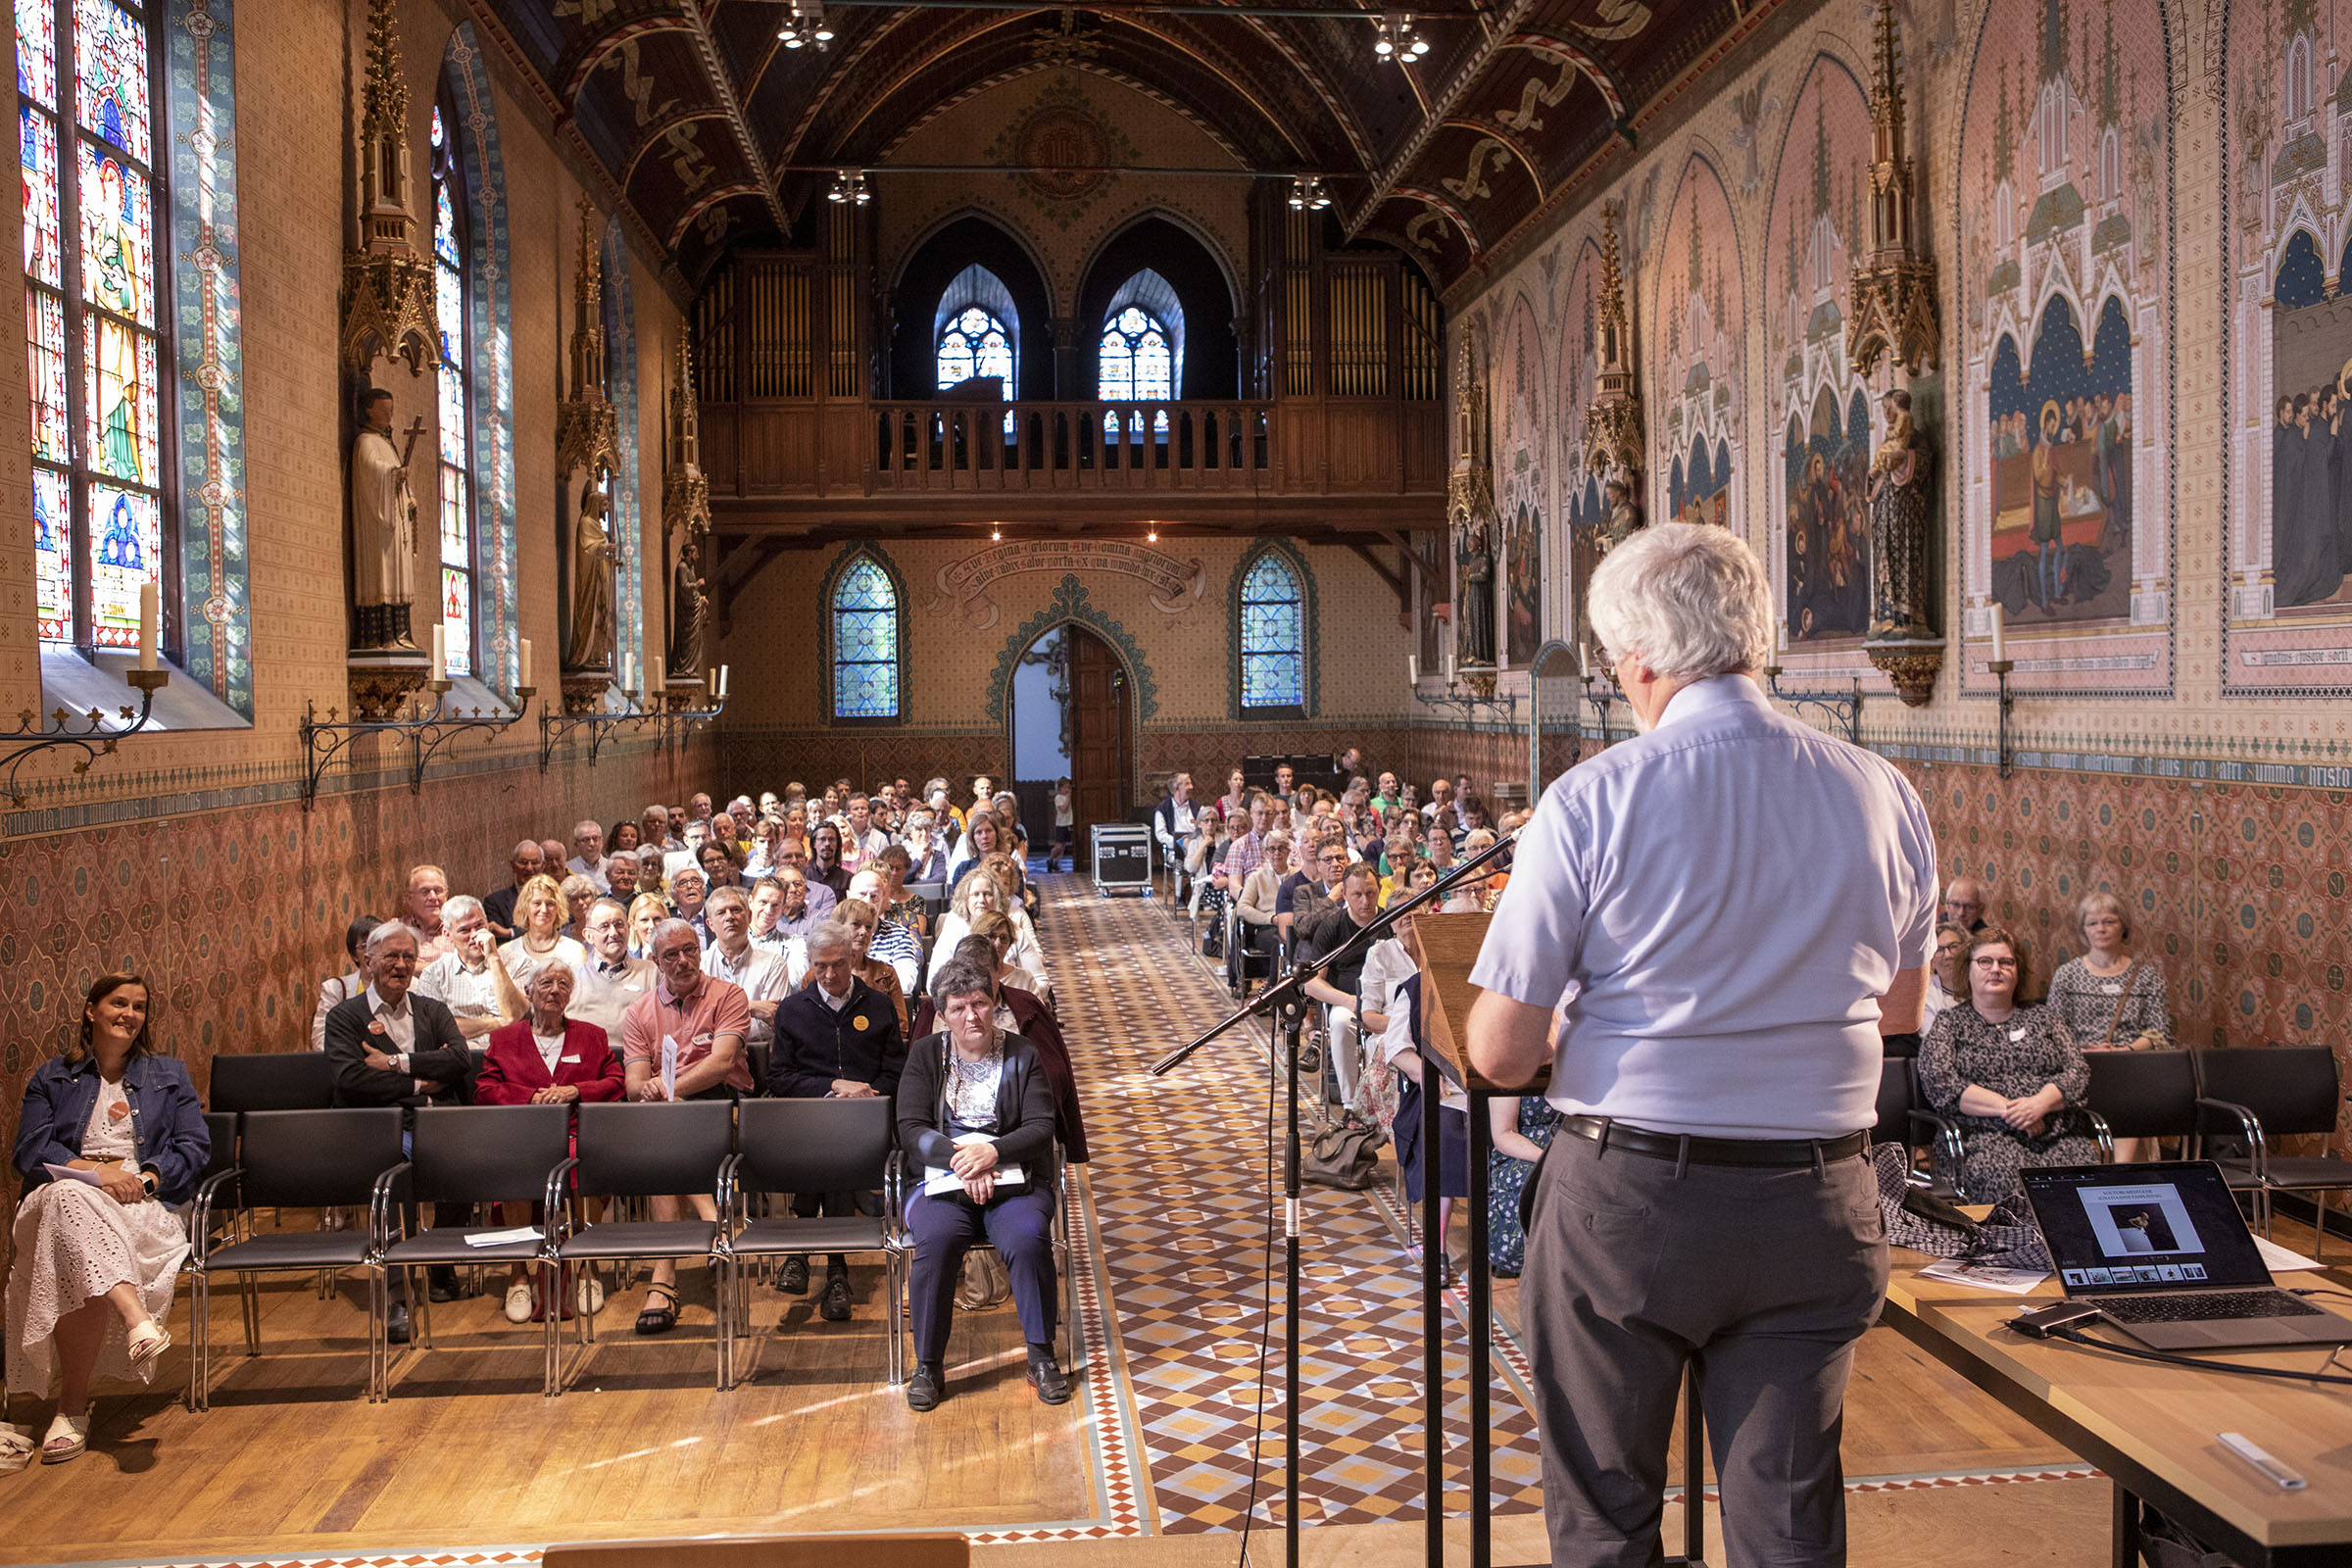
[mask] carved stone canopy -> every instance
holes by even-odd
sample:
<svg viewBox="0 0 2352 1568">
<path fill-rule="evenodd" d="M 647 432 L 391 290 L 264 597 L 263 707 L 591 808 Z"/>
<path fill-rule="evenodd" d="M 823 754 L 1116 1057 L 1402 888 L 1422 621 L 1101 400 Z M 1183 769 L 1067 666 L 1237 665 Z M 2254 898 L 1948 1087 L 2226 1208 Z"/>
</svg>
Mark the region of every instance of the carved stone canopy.
<svg viewBox="0 0 2352 1568">
<path fill-rule="evenodd" d="M 404 359 L 415 375 L 436 360 L 439 335 L 432 268 L 415 248 L 410 201 L 412 161 L 406 122 L 407 98 L 393 0 L 370 0 L 357 199 L 361 245 L 347 254 L 344 267 L 342 355 L 352 369 L 364 372 L 379 353 Z"/>
<path fill-rule="evenodd" d="M 1630 320 L 1625 307 L 1623 281 L 1613 204 L 1604 204 L 1602 269 L 1596 324 L 1598 361 L 1592 401 L 1588 410 L 1585 436 L 1586 465 L 1590 473 L 1638 475 L 1645 466 L 1645 431 L 1633 360 Z"/>
<path fill-rule="evenodd" d="M 411 252 L 355 252 L 345 259 L 343 279 L 344 320 L 341 347 L 344 359 L 353 370 L 365 371 L 378 355 L 390 354 L 406 362 L 414 376 L 437 361 L 439 332 L 430 262 Z"/>
<path fill-rule="evenodd" d="M 1853 270 L 1847 334 L 1848 365 L 1856 373 L 1869 375 L 1886 356 L 1914 377 L 1940 361 L 1935 265 L 1915 246 L 1913 166 L 1908 150 L 1898 32 L 1891 0 L 1881 0 L 1876 20 L 1876 55 L 1871 93 L 1873 147 L 1871 170 L 1872 244 L 1866 259 Z"/>
</svg>

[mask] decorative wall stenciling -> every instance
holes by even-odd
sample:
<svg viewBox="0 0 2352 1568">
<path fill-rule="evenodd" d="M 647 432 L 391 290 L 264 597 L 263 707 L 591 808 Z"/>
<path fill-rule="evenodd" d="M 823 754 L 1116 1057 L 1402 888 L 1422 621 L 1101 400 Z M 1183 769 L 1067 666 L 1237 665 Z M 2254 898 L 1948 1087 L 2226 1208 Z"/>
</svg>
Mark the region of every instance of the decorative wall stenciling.
<svg viewBox="0 0 2352 1568">
<path fill-rule="evenodd" d="M 612 535 L 618 559 L 620 587 L 615 621 L 618 650 L 635 655 L 644 647 L 644 534 L 639 448 L 637 359 L 629 258 L 617 215 L 608 221 L 603 243 L 604 299 L 612 399 L 617 417 L 619 459 L 612 509 Z"/>
<path fill-rule="evenodd" d="M 479 676 L 493 689 L 512 690 L 519 675 L 516 580 L 516 533 L 512 281 L 504 160 L 486 61 L 470 22 L 461 22 L 453 31 L 443 62 L 459 110 L 457 151 L 468 164 L 465 187 L 470 208 L 469 360 L 475 392 L 472 404 L 479 580 L 475 595 L 482 659 Z"/>
<path fill-rule="evenodd" d="M 1017 667 L 1021 657 L 1042 634 L 1058 624 L 1079 623 L 1102 635 L 1117 653 L 1135 684 L 1136 718 L 1139 724 L 1151 721 L 1158 711 L 1157 685 L 1134 636 L 1120 622 L 1092 604 L 1085 585 L 1076 574 L 1064 574 L 1050 604 L 1016 628 L 1002 649 L 990 680 L 985 708 L 990 720 L 1002 729 L 1012 671 Z"/>
<path fill-rule="evenodd" d="M 2352 0 L 2293 0 L 2286 4 L 2232 6 L 2228 34 L 2230 201 L 2223 221 L 2230 333 L 2225 424 L 2230 434 L 2229 525 L 2225 530 L 2225 693 L 2345 693 L 2352 685 Z"/>
<path fill-rule="evenodd" d="M 1115 122 L 1102 113 L 1078 79 L 1066 73 L 1056 71 L 983 153 L 980 161 L 1027 170 L 1013 183 L 1033 213 L 1064 230 L 1084 218 L 1092 207 L 1114 196 L 1120 183 L 1117 168 L 1141 162 L 1136 148 Z"/>
<path fill-rule="evenodd" d="M 1039 539 L 1009 541 L 991 546 L 941 569 L 936 576 L 936 590 L 926 610 L 933 614 L 957 614 L 977 631 L 995 626 L 1002 612 L 987 590 L 1005 579 L 1031 572 L 1104 572 L 1138 578 L 1150 585 L 1152 605 L 1165 614 L 1182 615 L 1199 604 L 1205 587 L 1203 567 L 1198 559 L 1182 560 L 1143 544 L 1121 540 Z"/>
<path fill-rule="evenodd" d="M 234 37 L 230 0 L 173 0 L 167 48 L 173 254 L 185 263 L 172 269 L 177 327 L 174 345 L 178 392 L 181 620 L 186 670 L 232 710 L 251 719 L 254 700 L 250 657 L 251 608 L 248 572 L 235 141 Z"/>
<path fill-rule="evenodd" d="M 2169 35 L 2159 0 L 1992 0 L 1980 35 L 1963 116 L 1959 190 L 1962 405 L 1957 425 L 1966 528 L 1965 601 L 1971 632 L 1987 630 L 1989 603 L 2002 604 L 2021 683 L 2044 689 L 2164 690 L 2171 680 L 2170 217 Z M 1986 677 L 1964 663 L 1964 677 L 1983 690 Z"/>
<path fill-rule="evenodd" d="M 1845 352 L 1853 266 L 1868 244 L 1871 117 L 1862 86 L 1844 63 L 1826 54 L 1816 56 L 1794 100 L 1778 162 L 1766 233 L 1764 333 L 1772 374 L 1772 415 L 1780 433 L 1770 529 L 1785 645 L 1846 644 L 1864 636 L 1871 611 L 1868 511 L 1864 492 L 1873 436 L 1868 396 Z"/>
<path fill-rule="evenodd" d="M 1545 634 L 1543 618 L 1543 537 L 1551 496 L 1544 432 L 1547 421 L 1551 377 L 1545 363 L 1544 335 L 1531 304 L 1522 296 L 1506 318 L 1494 371 L 1500 419 L 1497 513 L 1501 538 L 1496 567 L 1500 662 L 1513 668 L 1528 666 Z"/>
<path fill-rule="evenodd" d="M 1746 311 L 1737 226 L 1724 186 L 1713 163 L 1694 153 L 1685 165 L 1655 251 L 1635 253 L 1651 271 L 1651 309 L 1644 322 L 1653 453 L 1650 479 L 1652 516 L 1741 527 L 1744 467 L 1743 350 Z"/>
</svg>

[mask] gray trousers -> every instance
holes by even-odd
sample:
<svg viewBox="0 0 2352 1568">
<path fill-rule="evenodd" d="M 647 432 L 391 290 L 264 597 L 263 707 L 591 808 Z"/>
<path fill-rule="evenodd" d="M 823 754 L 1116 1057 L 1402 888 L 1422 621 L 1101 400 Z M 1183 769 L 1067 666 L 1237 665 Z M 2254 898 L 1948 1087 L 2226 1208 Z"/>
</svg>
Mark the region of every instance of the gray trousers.
<svg viewBox="0 0 2352 1568">
<path fill-rule="evenodd" d="M 1843 1397 L 1855 1342 L 1878 1317 L 1888 1262 L 1872 1169 L 1863 1157 L 1788 1170 L 1691 1165 L 1612 1150 L 1561 1132 L 1542 1167 L 1520 1294 L 1539 1404 L 1546 1515 L 1554 1564 L 1645 1568 L 1662 1560 L 1660 1530 L 1670 1436 L 1683 1370 L 1692 1360 L 1721 1493 L 1726 1562 L 1733 1568 L 1844 1564 L 1845 1542 L 1840 1445 Z"/>
</svg>

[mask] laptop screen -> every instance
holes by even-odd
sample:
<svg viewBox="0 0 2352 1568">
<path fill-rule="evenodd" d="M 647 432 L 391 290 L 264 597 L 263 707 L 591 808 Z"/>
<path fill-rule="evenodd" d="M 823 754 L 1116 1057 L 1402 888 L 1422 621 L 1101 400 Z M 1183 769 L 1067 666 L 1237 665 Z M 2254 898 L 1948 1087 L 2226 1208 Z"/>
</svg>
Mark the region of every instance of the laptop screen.
<svg viewBox="0 0 2352 1568">
<path fill-rule="evenodd" d="M 2248 1229 L 2217 1166 L 2204 1160 L 2119 1165 L 2026 1168 L 2020 1176 L 2060 1280 L 2068 1293 L 2123 1293 L 2219 1286 L 2249 1288 L 2272 1284 Z"/>
</svg>

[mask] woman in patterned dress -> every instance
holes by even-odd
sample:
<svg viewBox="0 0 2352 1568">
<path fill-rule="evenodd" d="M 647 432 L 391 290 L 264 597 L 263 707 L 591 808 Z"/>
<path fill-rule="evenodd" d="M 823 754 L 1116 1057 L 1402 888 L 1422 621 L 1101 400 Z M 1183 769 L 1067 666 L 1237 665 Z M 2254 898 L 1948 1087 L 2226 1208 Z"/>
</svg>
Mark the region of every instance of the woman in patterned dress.
<svg viewBox="0 0 2352 1568">
<path fill-rule="evenodd" d="M 1933 1108 L 1957 1123 L 1965 1145 L 1959 1190 L 1972 1202 L 1994 1202 L 2018 1190 L 2017 1171 L 2026 1166 L 2096 1163 L 2096 1148 L 2071 1112 L 2081 1109 L 2089 1079 L 2086 1061 L 2057 1008 L 2016 1003 L 2023 977 L 2018 946 L 2003 929 L 1989 926 L 1972 934 L 1962 960 L 1970 998 L 1939 1014 L 1921 1049 L 1917 1069 L 1922 1090 Z"/>
<path fill-rule="evenodd" d="M 2082 1051 L 2171 1049 L 2167 986 L 2161 967 L 2138 957 L 2132 950 L 2130 919 L 2123 901 L 2110 892 L 2092 892 L 2078 905 L 2078 924 L 2088 951 L 2059 967 L 2052 979 L 2046 1003 L 2059 1013 Z M 2148 1157 L 2147 1140 L 2117 1139 L 2115 1157 L 2121 1163 Z"/>
<path fill-rule="evenodd" d="M 1492 1137 L 1489 1179 L 1489 1259 L 1491 1271 L 1496 1277 L 1515 1278 L 1523 1271 L 1525 1239 L 1520 1220 L 1521 1196 L 1562 1116 L 1541 1094 L 1521 1097 L 1494 1097 L 1489 1102 Z"/>
</svg>

